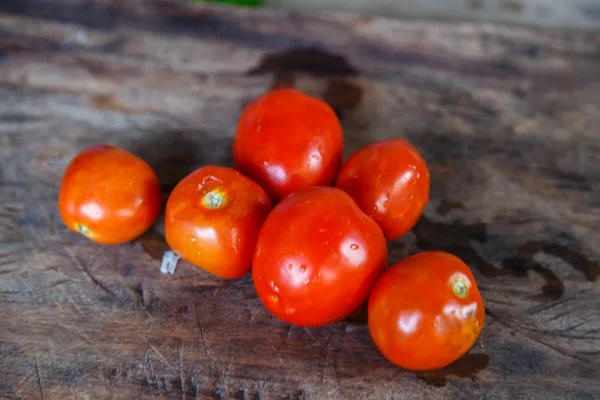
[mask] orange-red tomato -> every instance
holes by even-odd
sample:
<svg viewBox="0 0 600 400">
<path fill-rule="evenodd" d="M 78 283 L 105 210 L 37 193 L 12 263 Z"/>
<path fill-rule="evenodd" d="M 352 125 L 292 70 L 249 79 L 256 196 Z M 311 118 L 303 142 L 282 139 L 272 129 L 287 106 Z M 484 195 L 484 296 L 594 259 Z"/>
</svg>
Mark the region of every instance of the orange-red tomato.
<svg viewBox="0 0 600 400">
<path fill-rule="evenodd" d="M 122 149 L 108 145 L 99 145 L 85 149 L 76 156 L 68 166 L 61 181 L 58 204 L 62 220 L 68 227 L 99 243 L 106 244 L 120 244 L 133 240 L 149 229 L 159 215 L 161 203 L 161 190 L 157 176 L 150 166 L 140 158 Z"/>
<path fill-rule="evenodd" d="M 336 186 L 350 194 L 364 212 L 373 218 L 381 227 L 387 240 L 393 240 L 406 234 L 417 222 L 429 200 L 429 190 L 430 182 L 429 173 L 426 163 L 417 150 L 408 141 L 397 139 L 392 139 L 371 144 L 357 151 L 344 164 L 337 178 Z"/>
<path fill-rule="evenodd" d="M 233 154 L 237 169 L 260 184 L 275 201 L 297 191 L 318 185 L 327 186 L 332 185 L 341 165 L 343 149 L 342 129 L 338 119 L 331 107 L 322 100 L 293 89 L 277 89 L 269 92 L 252 101 L 243 111 L 238 124 L 233 147 Z"/>
<path fill-rule="evenodd" d="M 232 168 L 216 166 L 205 166 L 194 171 L 179 182 L 170 195 L 167 203 L 165 215 L 165 235 L 168 244 L 180 257 L 194 265 L 219 277 L 226 279 L 240 278 L 250 270 L 253 252 L 261 225 L 271 209 L 271 201 L 263 189 L 256 183 Z"/>
<path fill-rule="evenodd" d="M 267 310 L 280 319 L 291 324 L 310 327 L 325 325 L 340 320 L 351 313 L 367 300 L 370 291 L 377 279 L 387 266 L 387 251 L 385 238 L 378 225 L 361 211 L 348 194 L 334 187 L 314 187 L 289 195 L 278 204 L 267 218 L 260 232 L 253 260 L 252 275 L 257 293 Z"/>
<path fill-rule="evenodd" d="M 416 254 L 390 267 L 377 282 L 370 296 L 368 306 L 368 322 L 371 335 L 376 345 L 384 356 L 395 365 L 412 370 L 432 370 L 444 367 L 457 360 L 470 349 L 479 335 L 484 325 L 484 305 L 473 275 L 469 268 L 462 260 L 448 253 L 436 251 L 429 251 Z"/>
</svg>

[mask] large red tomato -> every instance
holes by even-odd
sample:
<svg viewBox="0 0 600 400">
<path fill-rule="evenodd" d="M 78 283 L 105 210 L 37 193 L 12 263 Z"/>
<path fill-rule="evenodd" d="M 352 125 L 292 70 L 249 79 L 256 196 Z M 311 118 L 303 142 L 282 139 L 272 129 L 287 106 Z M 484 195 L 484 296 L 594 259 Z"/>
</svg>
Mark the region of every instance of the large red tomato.
<svg viewBox="0 0 600 400">
<path fill-rule="evenodd" d="M 183 179 L 174 189 L 168 199 L 165 215 L 165 235 L 168 244 L 180 257 L 194 265 L 219 277 L 227 279 L 240 278 L 250 270 L 253 251 L 261 225 L 271 209 L 271 201 L 263 189 L 256 183 L 232 168 L 216 166 L 205 166 L 196 170 Z"/>
<path fill-rule="evenodd" d="M 456 256 L 443 252 L 429 251 L 416 254 L 390 267 L 377 282 L 370 296 L 368 306 L 368 322 L 371 335 L 376 345 L 385 357 L 395 365 L 412 370 L 433 370 L 447 366 L 465 354 L 472 346 L 482 330 L 484 323 L 484 305 L 473 275 L 468 266 Z"/>
<path fill-rule="evenodd" d="M 156 174 L 146 162 L 134 155 L 117 147 L 106 145 L 99 145 L 85 149 L 76 156 L 67 167 L 61 182 L 58 202 L 59 212 L 64 223 L 70 228 L 99 243 L 106 244 L 120 244 L 133 240 L 149 229 L 159 215 L 161 203 L 161 189 Z"/>
<path fill-rule="evenodd" d="M 254 256 L 252 275 L 257 292 L 264 305 L 273 315 L 289 323 L 302 326 L 319 326 L 334 322 L 350 314 L 366 300 L 374 283 L 387 266 L 387 251 L 385 238 L 378 225 L 361 211 L 352 199 L 343 191 L 330 187 L 314 187 L 289 195 L 278 204 L 267 218 L 260 232 Z"/>
<path fill-rule="evenodd" d="M 429 200 L 430 177 L 426 163 L 417 150 L 408 141 L 397 139 L 392 139 L 371 144 L 357 151 L 344 164 L 337 178 L 336 186 L 350 194 L 364 212 L 373 218 L 381 227 L 388 241 L 405 235 L 417 222 Z"/>
<path fill-rule="evenodd" d="M 269 92 L 252 101 L 243 111 L 238 124 L 233 147 L 234 158 L 237 169 L 260 184 L 274 200 L 278 200 L 294 192 L 313 186 L 321 185 L 325 186 L 332 185 L 341 165 L 343 149 L 342 129 L 338 119 L 331 107 L 322 100 L 293 89 L 277 89 Z"/>
</svg>

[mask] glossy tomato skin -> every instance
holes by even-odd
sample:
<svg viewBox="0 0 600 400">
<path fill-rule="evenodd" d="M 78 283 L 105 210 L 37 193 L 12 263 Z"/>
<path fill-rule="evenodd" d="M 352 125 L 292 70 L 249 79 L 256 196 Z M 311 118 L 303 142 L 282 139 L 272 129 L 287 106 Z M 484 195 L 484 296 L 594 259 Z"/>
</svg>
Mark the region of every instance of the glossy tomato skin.
<svg viewBox="0 0 600 400">
<path fill-rule="evenodd" d="M 392 139 L 374 143 L 364 147 L 355 153 L 344 163 L 336 180 L 336 186 L 350 194 L 365 213 L 372 217 L 381 227 L 388 241 L 401 237 L 409 231 L 416 224 L 429 200 L 430 177 L 426 163 L 419 153 L 409 142 L 399 139 Z"/>
<path fill-rule="evenodd" d="M 336 114 L 328 104 L 321 100 L 294 89 L 285 89 L 272 90 L 257 98 L 247 105 L 239 120 L 233 147 L 233 154 L 237 169 L 257 182 L 264 188 L 275 202 L 294 192 L 313 186 L 327 186 L 332 185 L 341 165 L 343 149 L 342 129 Z"/>
<path fill-rule="evenodd" d="M 377 347 L 386 358 L 395 365 L 411 370 L 435 370 L 446 366 L 457 360 L 471 348 L 483 328 L 484 322 L 484 304 L 473 275 L 467 265 L 457 257 L 448 253 L 435 251 L 429 251 L 416 254 L 390 267 L 377 282 L 370 296 L 368 306 L 368 322 L 371 335 Z"/>
<path fill-rule="evenodd" d="M 309 327 L 322 326 L 339 320 L 351 313 L 367 300 L 372 286 L 387 266 L 387 251 L 385 239 L 378 225 L 361 211 L 355 203 L 344 191 L 331 187 L 313 187 L 290 195 L 280 202 L 266 219 L 260 232 L 253 260 L 252 276 L 259 297 L 269 312 L 280 319 L 291 324 Z"/>
<path fill-rule="evenodd" d="M 160 213 L 161 201 L 161 189 L 157 176 L 151 167 L 140 158 L 118 147 L 107 145 L 98 145 L 82 150 L 69 164 L 63 176 L 60 186 L 58 204 L 60 215 L 66 226 L 101 244 L 120 244 L 133 240 L 150 228 Z"/>
<path fill-rule="evenodd" d="M 217 166 L 205 166 L 196 170 L 184 178 L 174 189 L 168 199 L 165 214 L 165 235 L 168 244 L 180 257 L 194 265 L 223 279 L 233 279 L 242 277 L 250 270 L 253 252 L 261 225 L 272 208 L 271 202 L 265 191 L 256 183 L 232 168 Z"/>
</svg>

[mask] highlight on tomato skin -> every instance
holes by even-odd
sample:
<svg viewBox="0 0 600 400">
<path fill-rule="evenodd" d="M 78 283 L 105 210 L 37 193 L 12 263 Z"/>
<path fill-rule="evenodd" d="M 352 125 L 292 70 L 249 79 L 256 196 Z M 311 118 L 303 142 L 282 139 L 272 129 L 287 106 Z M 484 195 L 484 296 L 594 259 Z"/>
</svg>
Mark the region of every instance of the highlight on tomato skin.
<svg viewBox="0 0 600 400">
<path fill-rule="evenodd" d="M 384 357 L 397 366 L 414 371 L 436 370 L 449 365 L 469 351 L 483 329 L 485 316 L 483 300 L 471 270 L 462 260 L 451 254 L 439 251 L 425 251 L 412 256 L 391 266 L 378 280 L 370 295 L 368 305 L 368 325 L 372 339 Z"/>
<path fill-rule="evenodd" d="M 430 180 L 429 172 L 425 161 L 414 146 L 404 139 L 388 139 L 368 145 L 360 149 L 348 158 L 342 167 L 337 178 L 335 186 L 349 193 L 364 212 L 375 220 L 381 227 L 388 241 L 396 239 L 407 233 L 416 224 L 429 200 Z"/>
<path fill-rule="evenodd" d="M 98 243 L 105 244 L 120 244 L 128 242 L 140 236 L 151 227 L 160 213 L 161 201 L 161 189 L 157 176 L 151 167 L 141 158 L 118 147 L 109 145 L 97 145 L 85 149 L 78 153 L 66 168 L 60 184 L 58 203 L 59 213 L 66 226 Z"/>
<path fill-rule="evenodd" d="M 223 279 L 235 279 L 244 276 L 251 268 L 252 256 L 260 227 L 272 208 L 272 204 L 267 194 L 258 184 L 234 169 L 226 167 L 208 165 L 197 169 L 180 181 L 168 198 L 165 214 L 165 236 L 168 244 L 179 256 L 197 267 Z"/>
<path fill-rule="evenodd" d="M 234 139 L 233 152 L 236 168 L 262 186 L 274 202 L 279 200 L 294 192 L 314 186 L 328 186 L 333 184 L 341 166 L 343 154 L 343 137 L 341 123 L 333 110 L 325 101 L 294 89 L 285 88 L 272 90 L 256 98 L 245 107 L 239 119 Z"/>
<path fill-rule="evenodd" d="M 387 248 L 385 238 L 379 226 L 370 218 L 364 214 L 348 194 L 334 187 L 314 187 L 291 194 L 274 207 L 261 228 L 253 258 L 252 277 L 258 295 L 265 308 L 278 319 L 298 326 L 311 327 L 323 326 L 341 320 L 353 312 L 368 299 L 369 293 L 378 278 L 387 266 Z"/>
</svg>

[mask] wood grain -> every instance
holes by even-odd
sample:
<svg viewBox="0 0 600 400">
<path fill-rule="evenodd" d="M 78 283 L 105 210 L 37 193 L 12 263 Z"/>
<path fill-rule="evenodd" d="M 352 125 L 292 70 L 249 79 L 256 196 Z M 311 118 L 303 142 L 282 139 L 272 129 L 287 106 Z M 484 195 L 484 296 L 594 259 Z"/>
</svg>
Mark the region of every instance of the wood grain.
<svg viewBox="0 0 600 400">
<path fill-rule="evenodd" d="M 200 6 L 157 0 L 3 0 L 0 4 L 0 370 L 0 395 L 5 398 L 92 399 L 166 398 L 275 399 L 599 399 L 600 353 L 600 237 L 600 169 L 600 35 L 484 26 L 398 21 L 337 15 L 309 15 Z M 390 263 L 423 249 L 444 249 L 462 257 L 472 267 L 483 293 L 487 312 L 485 329 L 470 354 L 442 371 L 417 375 L 391 366 L 374 348 L 363 315 L 319 329 L 296 328 L 270 317 L 257 298 L 250 277 L 225 283 L 183 262 L 173 276 L 159 274 L 159 259 L 165 249 L 161 221 L 141 239 L 123 246 L 99 246 L 64 228 L 56 209 L 58 183 L 68 162 L 84 147 L 98 143 L 117 144 L 145 158 L 158 172 L 166 197 L 170 189 L 191 170 L 208 163 L 232 165 L 231 140 L 241 108 L 256 95 L 279 86 L 293 86 L 327 99 L 341 118 L 346 136 L 346 156 L 369 141 L 402 136 L 414 143 L 428 161 L 432 178 L 431 201 L 414 231 L 390 245 Z"/>
</svg>

